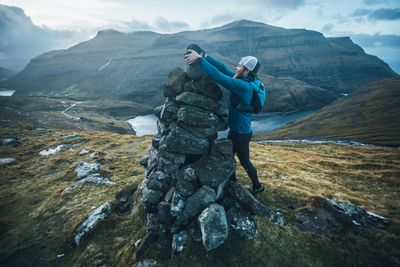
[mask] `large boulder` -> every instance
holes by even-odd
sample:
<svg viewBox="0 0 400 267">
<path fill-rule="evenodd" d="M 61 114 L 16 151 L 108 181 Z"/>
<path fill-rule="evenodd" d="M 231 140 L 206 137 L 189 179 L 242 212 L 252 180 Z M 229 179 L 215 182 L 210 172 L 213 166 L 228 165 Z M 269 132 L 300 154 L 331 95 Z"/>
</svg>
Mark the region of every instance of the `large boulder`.
<svg viewBox="0 0 400 267">
<path fill-rule="evenodd" d="M 238 183 L 231 181 L 229 181 L 226 186 L 227 191 L 229 192 L 232 197 L 236 199 L 239 203 L 251 211 L 253 214 L 263 216 L 268 216 L 269 214 L 267 207 L 265 206 L 260 202 L 242 185 Z"/>
<path fill-rule="evenodd" d="M 179 102 L 183 104 L 194 106 L 207 110 L 211 111 L 215 113 L 219 111 L 220 106 L 218 102 L 211 98 L 206 97 L 202 95 L 188 91 L 185 91 L 177 96 L 176 99 Z"/>
<path fill-rule="evenodd" d="M 219 246 L 227 239 L 228 235 L 228 227 L 226 215 L 225 211 L 223 206 L 218 204 L 214 203 L 202 211 L 202 212 L 198 217 L 198 219 L 202 235 L 202 242 L 204 246 L 207 251 L 211 251 Z"/>
<path fill-rule="evenodd" d="M 205 75 L 199 79 L 199 80 L 187 82 L 184 86 L 184 91 L 190 91 L 213 99 L 217 101 L 219 101 L 222 99 L 223 93 L 221 89 L 209 76 Z"/>
<path fill-rule="evenodd" d="M 175 128 L 173 126 L 167 136 L 163 137 L 160 144 L 165 146 L 164 149 L 169 152 L 175 153 L 188 154 L 206 154 L 209 148 L 209 144 L 208 140 L 199 138 L 194 135 L 188 131 L 183 129 L 175 124 Z"/>
<path fill-rule="evenodd" d="M 258 230 L 255 222 L 250 213 L 245 210 L 236 204 L 235 206 L 228 210 L 227 214 L 227 218 L 230 230 L 241 238 L 245 240 L 250 240 L 256 238 L 258 234 Z"/>
<path fill-rule="evenodd" d="M 177 119 L 178 123 L 183 123 L 194 127 L 205 128 L 211 127 L 212 128 L 216 127 L 219 123 L 219 119 L 215 114 L 211 112 L 197 107 L 191 106 L 182 106 L 179 110 L 177 114 Z"/>
<path fill-rule="evenodd" d="M 214 190 L 207 186 L 203 186 L 197 190 L 193 195 L 188 198 L 186 202 L 185 207 L 181 215 L 178 217 L 176 222 L 179 224 L 187 224 L 191 218 L 195 217 L 197 215 L 205 208 L 216 200 L 216 194 Z"/>
</svg>

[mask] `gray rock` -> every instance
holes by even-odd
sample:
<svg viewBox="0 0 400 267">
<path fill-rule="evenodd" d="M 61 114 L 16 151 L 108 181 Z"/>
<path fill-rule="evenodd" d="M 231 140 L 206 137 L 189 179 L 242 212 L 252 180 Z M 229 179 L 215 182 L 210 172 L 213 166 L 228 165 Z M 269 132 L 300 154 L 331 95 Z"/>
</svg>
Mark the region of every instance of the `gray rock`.
<svg viewBox="0 0 400 267">
<path fill-rule="evenodd" d="M 158 170 L 162 171 L 167 174 L 168 181 L 169 181 L 173 178 L 171 177 L 176 177 L 176 174 L 181 165 L 182 164 L 176 163 L 175 163 L 165 158 L 161 157 L 159 157 L 159 159 L 157 169 Z"/>
<path fill-rule="evenodd" d="M 169 123 L 165 123 L 159 120 L 157 122 L 158 135 L 159 134 L 162 136 L 167 135 L 169 131 Z"/>
<path fill-rule="evenodd" d="M 182 128 L 188 131 L 194 135 L 195 136 L 202 139 L 209 139 L 209 138 L 217 133 L 217 129 L 215 127 L 207 128 L 200 128 L 191 126 L 181 122 L 180 121 L 179 126 Z"/>
<path fill-rule="evenodd" d="M 205 75 L 198 80 L 192 81 L 187 82 L 184 86 L 184 91 L 190 91 L 213 99 L 217 101 L 221 101 L 223 94 L 221 89 L 216 82 L 213 81 L 209 76 Z"/>
<path fill-rule="evenodd" d="M 284 226 L 286 222 L 285 223 L 285 218 L 283 214 L 280 211 L 276 210 L 270 210 L 268 215 L 267 218 L 275 224 L 279 225 L 280 226 Z"/>
<path fill-rule="evenodd" d="M 172 242 L 172 250 L 174 254 L 177 254 L 183 251 L 184 248 L 188 238 L 188 232 L 185 230 L 183 230 L 178 233 L 173 235 Z"/>
<path fill-rule="evenodd" d="M 195 64 L 187 65 L 186 64 L 185 72 L 186 72 L 188 77 L 193 80 L 199 80 L 202 76 L 206 75 L 205 74 L 201 67 L 199 63 L 193 63 Z"/>
<path fill-rule="evenodd" d="M 44 156 L 54 155 L 59 153 L 65 146 L 66 145 L 60 145 L 46 149 L 43 150 L 39 152 L 39 155 Z"/>
<path fill-rule="evenodd" d="M 94 163 L 80 162 L 75 169 L 76 174 L 79 179 L 81 179 L 93 173 L 100 171 L 101 167 L 102 166 L 98 163 Z"/>
<path fill-rule="evenodd" d="M 156 260 L 152 259 L 146 259 L 138 262 L 131 266 L 134 267 L 152 267 L 156 265 L 157 264 Z"/>
<path fill-rule="evenodd" d="M 100 221 L 104 220 L 111 214 L 112 210 L 112 206 L 108 203 L 104 203 L 91 212 L 88 217 L 75 232 L 74 238 L 76 245 L 80 245 L 81 238 L 86 234 L 92 231 L 99 222 Z"/>
<path fill-rule="evenodd" d="M 235 199 L 252 213 L 256 215 L 264 216 L 268 216 L 269 214 L 268 209 L 261 203 L 244 187 L 239 183 L 238 182 L 228 181 L 226 187 L 225 187 L 231 196 Z"/>
<path fill-rule="evenodd" d="M 185 161 L 185 154 L 177 153 L 172 153 L 165 150 L 165 145 L 164 147 L 160 147 L 158 150 L 160 157 L 167 159 L 171 162 L 175 164 L 183 164 Z"/>
<path fill-rule="evenodd" d="M 157 134 L 153 136 L 152 141 L 152 146 L 157 149 L 158 149 L 160 145 L 161 135 L 159 134 Z"/>
<path fill-rule="evenodd" d="M 157 208 L 157 216 L 160 222 L 167 225 L 172 224 L 174 218 L 170 213 L 171 207 L 171 203 L 170 203 L 166 201 L 162 201 L 158 203 Z"/>
<path fill-rule="evenodd" d="M 165 123 L 170 123 L 177 120 L 177 113 L 179 109 L 179 105 L 173 100 L 171 98 L 167 98 L 167 99 L 165 102 L 160 114 L 160 120 Z"/>
<path fill-rule="evenodd" d="M 158 166 L 159 161 L 159 157 L 158 150 L 153 147 L 151 147 L 147 156 L 147 161 L 146 165 L 145 176 L 146 176 L 151 173 L 154 168 Z"/>
<path fill-rule="evenodd" d="M 65 136 L 61 137 L 60 140 L 72 139 L 75 138 L 80 137 L 80 134 L 75 132 L 75 133 Z"/>
<path fill-rule="evenodd" d="M 134 196 L 134 192 L 136 191 L 136 187 L 134 186 L 129 186 L 116 193 L 115 197 L 116 201 L 115 210 L 120 215 L 128 212 L 132 210 L 135 201 Z"/>
<path fill-rule="evenodd" d="M 219 103 L 213 99 L 191 92 L 187 91 L 178 95 L 176 98 L 177 101 L 184 104 L 201 108 L 211 111 L 215 113 L 218 112 L 219 108 Z"/>
<path fill-rule="evenodd" d="M 206 185 L 212 188 L 217 194 L 218 198 L 222 192 L 223 188 L 225 184 L 233 173 L 235 171 L 236 165 L 234 158 L 232 156 L 230 159 L 222 160 L 218 158 L 210 156 L 206 156 L 192 164 L 193 168 L 195 169 L 196 173 L 199 178 L 201 184 Z"/>
<path fill-rule="evenodd" d="M 340 201 L 332 199 L 324 198 L 333 207 L 335 211 L 341 214 L 342 220 L 346 216 L 349 222 L 351 220 L 353 226 L 360 227 L 367 227 L 371 226 L 377 228 L 383 229 L 387 227 L 390 223 L 390 221 L 383 217 L 372 212 L 366 210 L 357 206 Z"/>
<path fill-rule="evenodd" d="M 70 193 L 75 190 L 80 188 L 85 184 L 91 184 L 104 185 L 108 185 L 112 186 L 116 184 L 116 183 L 112 181 L 107 178 L 103 177 L 99 174 L 97 173 L 93 173 L 95 174 L 91 174 L 84 178 L 83 178 L 76 183 L 66 188 L 62 193 L 62 195 Z"/>
<path fill-rule="evenodd" d="M 158 106 L 153 109 L 153 113 L 156 117 L 160 118 L 161 112 L 164 107 L 164 105 L 159 105 L 161 106 Z"/>
<path fill-rule="evenodd" d="M 213 142 L 211 146 L 211 153 L 210 151 L 211 156 L 215 157 L 222 160 L 231 160 L 229 159 L 233 158 L 233 148 L 232 141 L 228 139 L 224 138 L 222 138 Z"/>
<path fill-rule="evenodd" d="M 194 135 L 188 131 L 183 129 L 179 126 L 175 125 L 168 134 L 161 142 L 162 145 L 165 145 L 164 149 L 169 152 L 175 153 L 186 154 L 205 154 L 208 152 L 209 144 L 208 140 L 199 138 Z"/>
<path fill-rule="evenodd" d="M 202 234 L 202 241 L 203 245 L 207 251 L 211 251 L 219 246 L 227 239 L 228 235 L 228 227 L 227 220 L 224 208 L 221 205 L 214 203 L 202 211 L 198 218 L 199 223 Z"/>
<path fill-rule="evenodd" d="M 144 167 L 145 168 L 147 168 L 147 165 L 148 155 L 143 156 L 140 160 L 140 165 Z"/>
<path fill-rule="evenodd" d="M 175 70 L 169 73 L 168 77 L 168 81 L 167 85 L 169 88 L 171 90 L 175 92 L 177 93 L 175 94 L 181 94 L 179 93 L 183 92 L 183 87 L 185 83 L 186 82 L 190 79 L 189 78 L 185 72 L 180 68 L 176 68 Z"/>
<path fill-rule="evenodd" d="M 241 207 L 233 206 L 227 213 L 227 218 L 230 230 L 241 238 L 245 240 L 250 240 L 256 238 L 258 235 L 258 230 L 256 224 L 254 220 L 251 216 L 250 213 L 240 208 Z"/>
<path fill-rule="evenodd" d="M 151 189 L 149 189 L 145 186 L 142 191 L 142 199 L 141 197 L 142 202 L 147 202 L 151 204 L 157 204 L 158 202 L 163 196 L 162 192 Z"/>
<path fill-rule="evenodd" d="M 0 166 L 3 165 L 9 164 L 17 160 L 14 158 L 0 158 Z"/>
<path fill-rule="evenodd" d="M 1 142 L 5 145 L 11 146 L 15 147 L 21 145 L 21 144 L 20 140 L 18 136 L 6 136 L 8 137 L 3 137 L 1 138 Z"/>
<path fill-rule="evenodd" d="M 194 192 L 196 192 L 199 186 L 199 182 L 198 184 L 197 180 L 192 180 L 190 176 L 189 178 L 187 175 L 180 174 L 182 175 L 179 175 L 176 184 L 176 190 L 180 192 L 183 196 L 187 197 L 191 196 Z"/>
<path fill-rule="evenodd" d="M 167 176 L 164 172 L 160 171 L 153 171 L 149 176 L 146 183 L 146 187 L 149 189 L 150 189 L 166 193 L 168 190 L 168 184 L 169 180 Z"/>
<path fill-rule="evenodd" d="M 82 155 L 90 153 L 91 152 L 85 149 L 82 149 L 79 153 L 79 155 Z"/>
<path fill-rule="evenodd" d="M 196 216 L 205 208 L 216 200 L 216 194 L 214 190 L 207 186 L 203 186 L 197 190 L 194 194 L 187 198 L 185 206 L 183 211 L 181 215 L 177 217 L 177 221 L 175 221 L 179 224 L 188 224 L 190 219 Z"/>
<path fill-rule="evenodd" d="M 175 217 L 180 215 L 184 209 L 186 202 L 186 200 L 182 194 L 175 190 L 172 197 L 171 207 L 170 214 Z"/>
<path fill-rule="evenodd" d="M 213 112 L 202 109 L 197 107 L 191 106 L 183 106 L 178 109 L 177 117 L 178 123 L 182 123 L 193 127 L 204 128 L 215 128 L 216 130 L 218 123 L 219 125 L 219 119 Z"/>
<path fill-rule="evenodd" d="M 337 220 L 333 214 L 326 210 L 318 207 L 315 211 L 311 212 L 301 212 L 296 215 L 294 224 L 299 230 L 303 231 L 312 232 L 317 234 L 332 233 L 340 233 L 343 229 L 343 225 Z"/>
</svg>

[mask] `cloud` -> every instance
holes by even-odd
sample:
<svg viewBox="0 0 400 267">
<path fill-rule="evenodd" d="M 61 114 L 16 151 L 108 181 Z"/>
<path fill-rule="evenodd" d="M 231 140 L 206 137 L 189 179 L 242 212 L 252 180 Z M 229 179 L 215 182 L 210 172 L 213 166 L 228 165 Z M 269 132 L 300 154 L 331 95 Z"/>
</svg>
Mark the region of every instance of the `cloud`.
<svg viewBox="0 0 400 267">
<path fill-rule="evenodd" d="M 354 11 L 352 15 L 355 17 L 365 17 L 369 20 L 385 20 L 389 21 L 396 20 L 400 20 L 400 8 L 391 9 L 385 8 L 382 8 L 373 10 L 369 9 L 358 9 Z"/>
<path fill-rule="evenodd" d="M 395 3 L 399 0 L 364 0 L 364 3 L 367 5 L 373 5 L 386 4 Z"/>
<path fill-rule="evenodd" d="M 335 26 L 331 23 L 327 23 L 329 24 L 326 24 L 322 27 L 321 32 L 326 33 L 331 33 L 334 27 Z"/>
<path fill-rule="evenodd" d="M 177 32 L 190 29 L 190 27 L 187 23 L 180 21 L 171 21 L 166 19 L 162 17 L 158 17 L 155 22 L 155 27 L 159 32 L 163 32 L 168 33 Z"/>
<path fill-rule="evenodd" d="M 231 13 L 227 12 L 227 13 L 220 14 L 212 17 L 207 21 L 203 22 L 200 26 L 203 28 L 207 28 L 216 26 L 220 26 L 231 22 L 237 20 L 244 18 L 238 14 Z"/>
<path fill-rule="evenodd" d="M 377 34 L 370 35 L 364 34 L 363 34 L 351 34 L 351 37 L 355 43 L 356 43 L 363 47 L 395 47 L 400 49 L 400 35 Z"/>
<path fill-rule="evenodd" d="M 28 63 L 31 58 L 50 50 L 65 48 L 74 44 L 80 41 L 86 40 L 89 36 L 89 32 L 67 31 L 52 30 L 45 27 L 39 27 L 33 24 L 30 18 L 26 16 L 23 10 L 19 8 L 10 6 L 0 5 L 0 51 L 1 55 L 0 60 L 0 66 L 17 70 L 21 69 Z"/>
<path fill-rule="evenodd" d="M 293 10 L 305 5 L 307 1 L 303 0 L 237 0 L 238 3 L 243 4 L 247 6 L 254 6 L 258 8 L 262 7 L 267 8 L 282 9 L 289 10 Z"/>
</svg>

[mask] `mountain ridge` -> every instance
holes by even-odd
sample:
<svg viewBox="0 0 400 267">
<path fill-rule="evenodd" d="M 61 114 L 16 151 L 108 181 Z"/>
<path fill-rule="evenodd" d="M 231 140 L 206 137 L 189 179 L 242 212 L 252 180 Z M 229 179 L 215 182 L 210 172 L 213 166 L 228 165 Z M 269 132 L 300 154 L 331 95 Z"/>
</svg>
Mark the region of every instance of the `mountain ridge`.
<svg viewBox="0 0 400 267">
<path fill-rule="evenodd" d="M 337 94 L 352 91 L 372 81 L 397 76 L 387 64 L 376 57 L 366 54 L 363 49 L 355 44 L 348 38 L 325 38 L 321 33 L 304 29 L 286 29 L 248 20 L 240 20 L 218 27 L 193 31 L 184 31 L 173 34 L 163 34 L 147 31 L 124 33 L 110 29 L 99 31 L 95 37 L 64 50 L 47 53 L 31 60 L 27 67 L 12 78 L 0 83 L 0 86 L 17 90 L 16 95 L 45 94 L 55 94 L 59 96 L 73 96 L 77 98 L 91 99 L 99 97 L 108 97 L 145 103 L 154 107 L 162 102 L 160 86 L 171 69 L 177 66 L 184 68 L 183 53 L 187 45 L 192 42 L 199 43 L 208 53 L 221 60 L 229 66 L 235 66 L 242 56 L 250 54 L 259 58 L 262 65 L 259 76 L 289 77 L 326 90 L 333 91 Z M 74 88 L 65 93 L 65 89 Z M 300 110 L 305 107 L 295 107 Z"/>
</svg>

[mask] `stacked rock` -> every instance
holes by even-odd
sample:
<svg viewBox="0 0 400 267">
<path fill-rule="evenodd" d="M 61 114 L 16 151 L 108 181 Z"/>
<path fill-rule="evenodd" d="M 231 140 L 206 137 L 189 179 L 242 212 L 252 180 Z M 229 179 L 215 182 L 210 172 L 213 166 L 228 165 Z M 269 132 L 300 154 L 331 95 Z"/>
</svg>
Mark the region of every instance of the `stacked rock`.
<svg viewBox="0 0 400 267">
<path fill-rule="evenodd" d="M 144 179 L 141 186 L 142 201 L 147 218 L 146 236 L 140 241 L 137 247 L 137 253 L 141 253 L 156 239 L 172 240 L 172 249 L 174 253 L 182 252 L 190 232 L 195 240 L 202 241 L 204 246 L 207 251 L 214 249 L 223 243 L 226 239 L 230 230 L 245 239 L 251 239 L 256 237 L 258 232 L 252 214 L 267 215 L 267 209 L 246 189 L 241 184 L 228 180 L 235 170 L 236 166 L 232 151 L 232 144 L 230 140 L 224 138 L 218 139 L 217 131 L 227 130 L 227 111 L 226 106 L 222 105 L 223 92 L 220 87 L 196 66 L 191 65 L 185 72 L 181 69 L 176 69 L 169 74 L 168 82 L 163 88 L 163 92 L 166 99 L 165 103 L 154 110 L 157 117 L 158 134 L 153 137 L 152 145 L 147 156 L 141 159 L 141 163 L 145 168 Z"/>
</svg>

